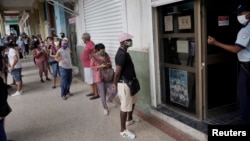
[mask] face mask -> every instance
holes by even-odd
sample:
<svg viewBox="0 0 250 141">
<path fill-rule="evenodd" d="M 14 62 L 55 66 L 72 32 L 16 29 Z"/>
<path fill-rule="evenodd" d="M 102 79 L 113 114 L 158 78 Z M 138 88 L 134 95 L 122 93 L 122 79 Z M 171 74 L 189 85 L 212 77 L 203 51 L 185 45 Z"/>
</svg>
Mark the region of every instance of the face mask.
<svg viewBox="0 0 250 141">
<path fill-rule="evenodd" d="M 68 46 L 67 45 L 63 45 L 62 48 L 65 50 Z"/>
<path fill-rule="evenodd" d="M 101 51 L 100 53 L 99 51 L 99 55 L 103 57 L 106 55 L 105 51 Z"/>
<path fill-rule="evenodd" d="M 247 15 L 240 15 L 242 16 L 237 16 L 238 22 L 243 25 L 246 25 L 247 21 L 248 23 L 248 18 L 247 20 L 245 16 Z"/>
<path fill-rule="evenodd" d="M 133 46 L 132 45 L 132 41 L 126 41 L 125 45 L 129 47 Z"/>
<path fill-rule="evenodd" d="M 55 41 L 57 42 L 54 42 L 55 46 L 58 46 L 59 45 L 59 41 Z"/>
</svg>

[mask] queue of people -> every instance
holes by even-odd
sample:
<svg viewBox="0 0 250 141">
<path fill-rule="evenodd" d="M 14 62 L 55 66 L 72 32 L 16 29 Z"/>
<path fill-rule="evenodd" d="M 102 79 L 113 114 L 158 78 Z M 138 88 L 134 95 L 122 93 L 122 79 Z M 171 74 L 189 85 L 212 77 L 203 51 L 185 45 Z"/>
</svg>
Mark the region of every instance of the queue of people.
<svg viewBox="0 0 250 141">
<path fill-rule="evenodd" d="M 112 67 L 112 63 L 109 55 L 105 50 L 105 45 L 101 43 L 96 44 L 92 41 L 89 33 L 83 33 L 82 38 L 86 46 L 83 51 L 81 58 L 84 71 L 84 82 L 90 85 L 92 91 L 85 96 L 91 96 L 90 100 L 98 99 L 99 97 L 105 116 L 109 115 L 109 109 L 107 103 L 115 105 L 114 99 L 117 95 L 120 100 L 121 107 L 120 112 L 121 126 L 120 135 L 125 138 L 130 139 L 134 139 L 136 135 L 127 129 L 126 126 L 132 125 L 140 121 L 133 118 L 133 112 L 137 98 L 130 95 L 130 91 L 124 80 L 125 78 L 129 79 L 135 76 L 135 72 L 133 63 L 127 49 L 132 46 L 132 35 L 123 32 L 119 37 L 120 47 L 117 52 L 115 59 L 115 71 L 114 80 L 111 82 L 104 82 L 101 78 L 100 70 L 108 67 Z M 49 68 L 52 68 L 51 74 L 53 78 L 52 85 L 52 89 L 56 89 L 58 81 L 60 81 L 61 95 L 62 100 L 66 100 L 73 95 L 70 90 L 72 79 L 72 52 L 69 46 L 69 40 L 62 34 L 63 39 L 56 36 L 52 37 L 47 37 L 46 40 L 42 40 L 41 37 L 33 36 L 31 39 L 31 48 L 34 62 L 38 69 L 38 74 L 40 78 L 40 82 L 44 83 L 45 80 L 50 81 L 49 74 Z M 23 84 L 22 77 L 22 67 L 19 55 L 19 51 L 24 49 L 26 53 L 26 42 L 22 42 L 17 45 L 11 41 L 8 45 L 8 60 L 8 72 L 10 72 L 17 87 L 17 91 L 10 96 L 17 96 L 23 94 L 22 88 Z M 3 59 L 3 63 L 7 64 Z M 22 38 L 17 39 L 21 40 Z"/>
</svg>

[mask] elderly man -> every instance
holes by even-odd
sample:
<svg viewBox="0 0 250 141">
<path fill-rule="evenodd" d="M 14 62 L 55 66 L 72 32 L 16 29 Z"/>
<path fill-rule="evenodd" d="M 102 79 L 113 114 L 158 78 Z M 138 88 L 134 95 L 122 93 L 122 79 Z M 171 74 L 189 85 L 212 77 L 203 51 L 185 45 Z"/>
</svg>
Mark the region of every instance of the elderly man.
<svg viewBox="0 0 250 141">
<path fill-rule="evenodd" d="M 70 93 L 70 88 L 72 80 L 72 66 L 71 55 L 71 51 L 69 47 L 68 46 L 68 40 L 67 38 L 63 38 L 62 41 L 62 45 L 60 49 L 57 52 L 55 56 L 55 61 L 56 59 L 59 63 L 59 69 L 61 77 L 61 96 L 63 100 L 68 100 L 66 99 L 70 96 L 72 96 L 74 95 Z"/>
<path fill-rule="evenodd" d="M 99 98 L 99 96 L 97 86 L 94 82 L 93 78 L 94 76 L 93 70 L 90 67 L 90 61 L 92 56 L 95 51 L 95 46 L 94 42 L 89 38 L 91 38 L 89 33 L 85 33 L 82 35 L 82 39 L 86 45 L 82 53 L 81 60 L 82 60 L 82 64 L 84 71 L 84 78 L 85 82 L 91 86 L 92 90 L 93 91 L 89 94 L 86 95 L 89 96 L 93 96 L 89 99 L 92 100 Z"/>
</svg>

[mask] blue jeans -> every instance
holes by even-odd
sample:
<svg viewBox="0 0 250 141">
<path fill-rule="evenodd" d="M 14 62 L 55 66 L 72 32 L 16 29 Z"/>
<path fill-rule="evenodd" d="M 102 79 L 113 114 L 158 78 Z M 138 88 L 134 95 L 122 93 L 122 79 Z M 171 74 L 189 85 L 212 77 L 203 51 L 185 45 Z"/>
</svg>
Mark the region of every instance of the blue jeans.
<svg viewBox="0 0 250 141">
<path fill-rule="evenodd" d="M 11 72 L 12 75 L 15 81 L 15 82 L 19 82 L 22 81 L 22 77 L 21 74 L 22 68 L 16 68 L 18 69 L 13 69 Z"/>
<path fill-rule="evenodd" d="M 58 62 L 54 62 L 50 64 L 52 68 L 52 73 L 53 77 L 55 77 L 60 76 L 59 65 L 59 63 Z"/>
<path fill-rule="evenodd" d="M 1 119 L 0 122 L 0 141 L 7 141 L 6 133 L 4 127 L 4 119 Z"/>
<path fill-rule="evenodd" d="M 72 69 L 65 69 L 61 67 L 59 67 L 59 69 L 61 77 L 61 97 L 66 96 L 70 91 L 70 86 L 72 82 Z"/>
</svg>

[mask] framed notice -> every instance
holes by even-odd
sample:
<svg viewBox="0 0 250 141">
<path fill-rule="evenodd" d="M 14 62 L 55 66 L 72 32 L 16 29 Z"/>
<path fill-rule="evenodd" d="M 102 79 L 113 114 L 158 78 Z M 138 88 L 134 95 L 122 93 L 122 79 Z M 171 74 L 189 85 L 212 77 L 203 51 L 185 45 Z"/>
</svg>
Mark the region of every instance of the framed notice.
<svg viewBox="0 0 250 141">
<path fill-rule="evenodd" d="M 218 16 L 218 26 L 229 26 L 229 16 Z"/>
<path fill-rule="evenodd" d="M 191 29 L 191 16 L 190 15 L 188 16 L 182 16 L 178 17 L 178 29 L 180 30 L 187 29 Z"/>
<path fill-rule="evenodd" d="M 188 40 L 177 40 L 176 42 L 177 48 L 177 52 L 180 53 L 189 53 L 189 44 Z"/>
<path fill-rule="evenodd" d="M 167 16 L 164 16 L 164 19 L 165 31 L 173 31 L 173 16 L 171 15 Z"/>
<path fill-rule="evenodd" d="M 187 75 L 187 71 L 178 70 L 174 69 L 169 69 L 169 73 L 170 89 L 170 101 L 181 105 L 187 107 L 188 107 L 189 103 L 188 90 Z"/>
</svg>

